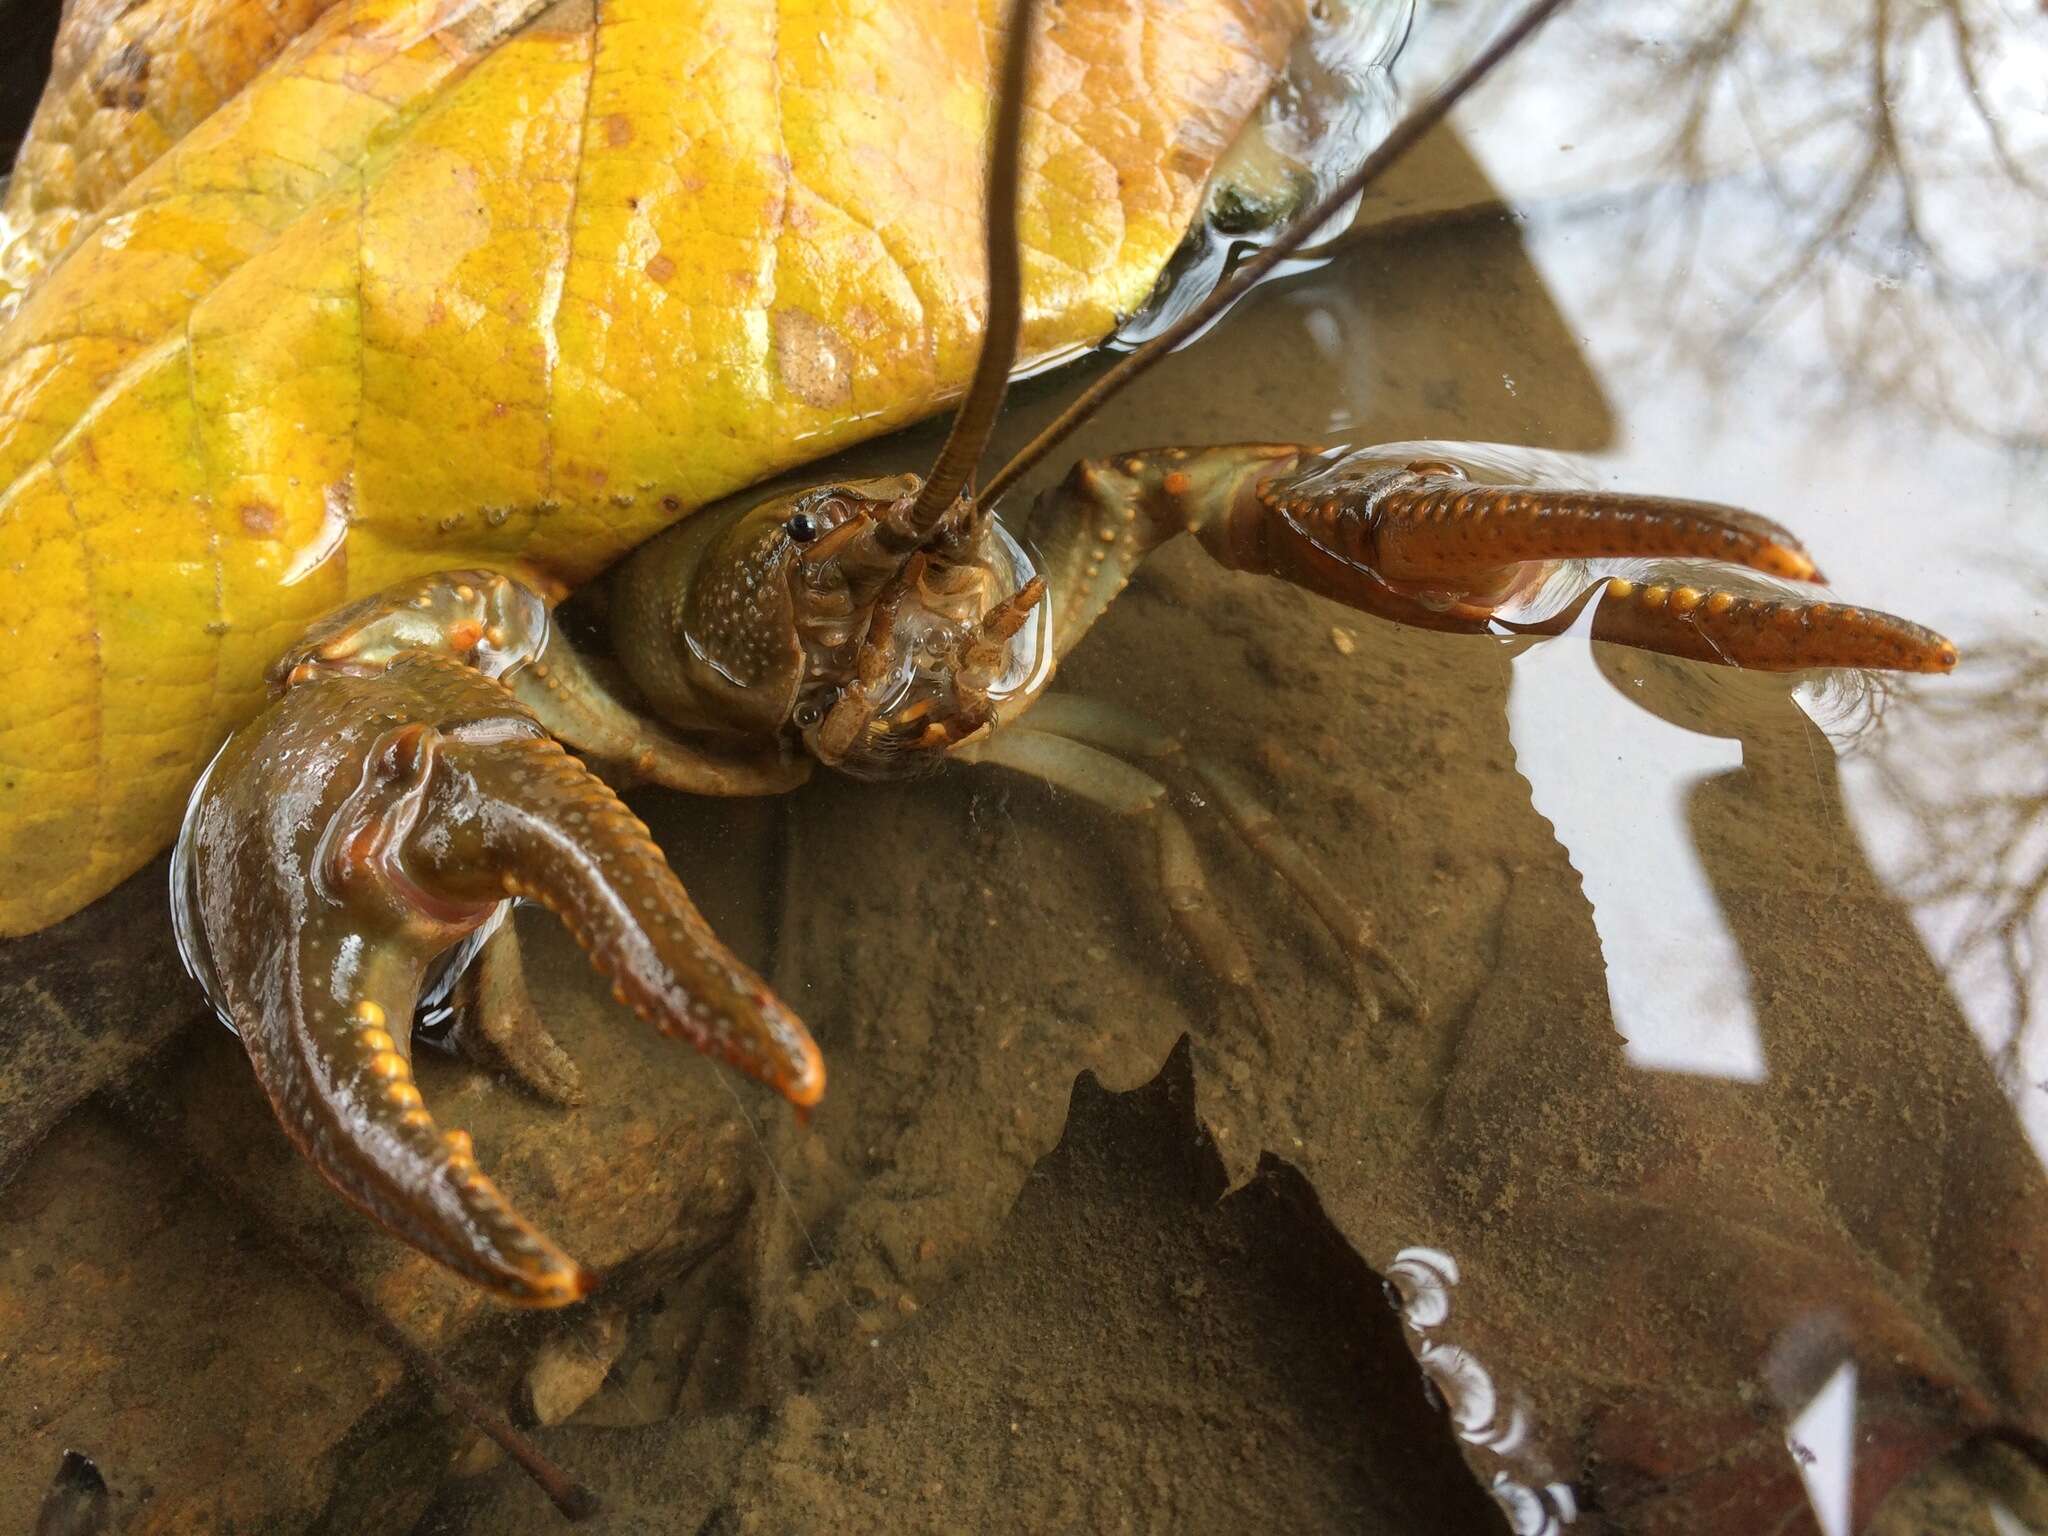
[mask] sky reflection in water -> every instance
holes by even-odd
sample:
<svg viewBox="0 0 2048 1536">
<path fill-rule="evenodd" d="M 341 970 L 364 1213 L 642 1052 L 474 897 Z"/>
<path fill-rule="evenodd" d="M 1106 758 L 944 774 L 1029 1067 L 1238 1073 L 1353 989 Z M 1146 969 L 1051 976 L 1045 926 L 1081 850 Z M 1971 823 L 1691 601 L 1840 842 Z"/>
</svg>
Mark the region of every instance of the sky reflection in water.
<svg viewBox="0 0 2048 1536">
<path fill-rule="evenodd" d="M 1954 679 L 1916 679 L 1850 704 L 1809 685 L 1793 696 L 1836 753 L 1813 770 L 1838 784 L 1851 838 L 1905 908 L 2001 1082 L 2035 1154 L 2048 1164 L 2048 774 L 2040 748 L 2048 722 L 2048 508 L 2048 15 L 1968 0 L 1860 10 L 1861 29 L 1819 2 L 1771 8 L 1626 4 L 1573 14 L 1460 121 L 1469 146 L 1512 207 L 1532 261 L 1616 408 L 1616 441 L 1581 466 L 1593 484 L 1620 489 L 1670 488 L 1763 511 L 1797 528 L 1847 600 L 1913 615 L 1956 638 L 1966 659 Z M 1753 977 L 1705 864 L 1688 804 L 1698 786 L 1743 769 L 1747 721 L 1669 720 L 1632 707 L 1577 634 L 1516 654 L 1507 716 L 1519 771 L 1580 875 L 1599 935 L 1612 1015 L 1633 1067 L 1761 1084 L 1772 1070 L 1756 1015 L 1756 986 L 1827 987 L 1826 975 Z M 1787 1447 L 1824 1536 L 1847 1536 L 1870 1511 L 1853 1509 L 1859 1373 L 1847 1356 L 1803 1402 L 1788 1400 Z M 1436 51 L 1467 48 L 1445 31 L 1422 39 L 1416 75 L 1431 76 Z M 1995 1503 L 1986 1513 L 2002 1536 L 2024 1525 Z"/>
<path fill-rule="evenodd" d="M 1632 4 L 1574 16 L 1461 123 L 1476 157 L 1516 207 L 1532 259 L 1620 409 L 1618 441 L 1585 468 L 1601 485 L 1651 489 L 1687 465 L 1687 493 L 1755 507 L 1796 526 L 1849 599 L 1915 615 L 1958 639 L 1966 655 L 1958 676 L 1901 685 L 1879 729 L 1845 744 L 1840 767 L 1856 836 L 1899 895 L 2005 1080 L 2036 1151 L 2048 1153 L 2048 1048 L 2037 1018 L 2048 965 L 2025 902 L 2043 819 L 2004 818 L 2005 848 L 1978 848 L 1979 882 L 1930 891 L 1929 829 L 1990 795 L 2020 806 L 2042 801 L 2040 698 L 2007 685 L 1980 693 L 1971 674 L 2039 654 L 2048 540 L 2040 503 L 2048 409 L 2038 357 L 2048 325 L 2048 19 L 1961 1 L 1885 10 L 1890 30 L 1843 28 L 1837 6 L 1784 6 L 1721 35 L 1733 8 Z M 1762 1072 L 1744 973 L 1684 843 L 1671 795 L 1740 761 L 1737 744 L 1619 716 L 1611 689 L 1575 682 L 1561 643 L 1520 656 L 1510 714 L 1521 768 L 1583 875 L 1598 915 L 1618 1020 L 1640 1063 L 1754 1079 Z M 1960 742 L 1952 713 L 1933 731 L 1920 705 L 1962 689 L 1977 703 Z M 1556 61 L 1584 55 L 1601 88 L 1559 76 Z M 1974 111 L 1957 37 L 1963 35 L 1986 117 Z M 1708 1003 L 1711 1029 L 1669 1027 Z M 1873 131 L 1890 124 L 1901 148 L 1871 147 Z M 1699 50 L 1716 37 L 1725 46 L 1710 67 Z M 1871 96 L 1881 62 L 1890 91 Z"/>
</svg>

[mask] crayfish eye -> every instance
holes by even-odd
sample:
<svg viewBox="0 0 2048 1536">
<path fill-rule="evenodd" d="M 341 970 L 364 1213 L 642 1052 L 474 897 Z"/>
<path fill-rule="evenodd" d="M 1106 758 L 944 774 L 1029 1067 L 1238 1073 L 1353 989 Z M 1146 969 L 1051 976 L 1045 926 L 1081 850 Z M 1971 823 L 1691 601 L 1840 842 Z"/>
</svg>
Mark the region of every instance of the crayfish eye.
<svg viewBox="0 0 2048 1536">
<path fill-rule="evenodd" d="M 793 542 L 801 545 L 813 542 L 822 530 L 816 518 L 806 511 L 798 511 L 785 520 L 784 531 Z"/>
</svg>

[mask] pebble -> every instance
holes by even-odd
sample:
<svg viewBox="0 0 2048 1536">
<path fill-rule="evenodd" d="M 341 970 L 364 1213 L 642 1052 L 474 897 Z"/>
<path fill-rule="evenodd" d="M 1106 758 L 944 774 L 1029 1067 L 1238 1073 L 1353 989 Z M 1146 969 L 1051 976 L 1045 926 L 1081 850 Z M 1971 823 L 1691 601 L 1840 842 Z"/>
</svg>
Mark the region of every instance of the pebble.
<svg viewBox="0 0 2048 1536">
<path fill-rule="evenodd" d="M 544 1344 L 525 1381 L 533 1419 L 542 1426 L 561 1424 L 596 1393 L 623 1349 L 626 1332 L 624 1315 L 616 1312 L 592 1312 L 576 1327 Z"/>
</svg>

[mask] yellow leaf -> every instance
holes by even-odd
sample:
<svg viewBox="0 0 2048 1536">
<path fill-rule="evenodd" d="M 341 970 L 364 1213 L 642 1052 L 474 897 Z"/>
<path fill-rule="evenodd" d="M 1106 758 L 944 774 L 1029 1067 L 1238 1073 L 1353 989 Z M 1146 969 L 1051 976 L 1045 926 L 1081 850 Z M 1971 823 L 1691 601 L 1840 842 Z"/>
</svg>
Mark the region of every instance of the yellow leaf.
<svg viewBox="0 0 2048 1536">
<path fill-rule="evenodd" d="M 519 565 L 576 584 L 693 507 L 825 452 L 930 414 L 965 385 L 986 308 L 980 232 L 982 162 L 1001 5 L 986 0 L 608 0 L 593 8 L 355 0 L 327 9 L 239 90 L 96 208 L 0 331 L 0 638 L 12 665 L 0 708 L 0 935 L 33 931 L 103 892 L 165 844 L 207 755 L 261 704 L 264 668 L 308 621 L 339 602 L 438 568 Z M 1294 0 L 1069 0 L 1045 11 L 1027 140 L 1025 351 L 1034 358 L 1095 341 L 1142 303 L 1194 214 L 1211 165 L 1267 90 L 1303 17 Z"/>
<path fill-rule="evenodd" d="M 80 225 L 169 147 L 240 88 L 313 20 L 329 0 L 75 0 L 64 8 L 48 85 L 12 172 L 0 219 L 0 315 L 70 242 Z"/>
</svg>

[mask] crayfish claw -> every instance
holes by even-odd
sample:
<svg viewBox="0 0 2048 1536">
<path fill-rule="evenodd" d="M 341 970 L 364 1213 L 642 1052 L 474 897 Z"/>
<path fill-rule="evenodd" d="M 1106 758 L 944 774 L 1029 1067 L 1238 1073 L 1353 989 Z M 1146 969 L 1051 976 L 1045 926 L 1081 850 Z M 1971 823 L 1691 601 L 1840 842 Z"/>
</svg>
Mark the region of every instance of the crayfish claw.
<svg viewBox="0 0 2048 1536">
<path fill-rule="evenodd" d="M 341 1193 L 399 1237 L 468 1279 L 514 1304 L 537 1307 L 565 1306 L 590 1294 L 596 1279 L 518 1211 L 480 1167 L 467 1132 L 439 1127 L 425 1105 L 390 1021 L 409 1017 L 418 971 L 404 957 L 387 989 L 390 1007 L 364 995 L 350 1009 L 326 1008 L 288 1032 L 255 1027 L 242 1037 L 260 1082 L 299 1148 Z M 300 959 L 316 963 L 330 958 L 345 969 L 344 943 L 302 945 Z"/>
<path fill-rule="evenodd" d="M 1507 565 L 1591 557 L 1686 557 L 1735 563 L 1786 580 L 1817 582 L 1823 579 L 1812 558 L 1791 531 L 1755 513 L 1719 504 L 1650 495 L 1476 482 L 1446 463 L 1411 463 L 1374 501 L 1377 566 L 1382 577 L 1403 583 L 1482 583 Z"/>
<path fill-rule="evenodd" d="M 532 1307 L 570 1304 L 590 1292 L 593 1277 L 518 1212 L 479 1167 L 467 1134 L 437 1127 L 412 1076 L 411 1032 L 424 981 L 448 951 L 481 936 L 481 970 L 457 983 L 453 999 L 525 1076 L 566 1097 L 576 1075 L 530 1011 L 505 915 L 510 898 L 530 897 L 558 915 L 636 1013 L 772 1085 L 800 1107 L 817 1103 L 825 1082 L 819 1053 L 801 1024 L 710 931 L 640 823 L 602 782 L 560 748 L 507 690 L 454 656 L 420 650 L 399 653 L 374 676 L 327 669 L 290 688 L 224 748 L 196 789 L 174 860 L 174 905 L 187 958 L 241 1041 L 285 1132 L 343 1195 L 406 1242 L 507 1301 Z"/>
<path fill-rule="evenodd" d="M 1818 583 L 1825 579 L 1797 536 L 1772 520 L 1740 508 L 1653 495 L 1488 482 L 1483 463 L 1464 464 L 1409 444 L 1326 455 L 1309 453 L 1238 492 L 1205 542 L 1227 565 L 1275 574 L 1350 606 L 1407 624 L 1456 632 L 1560 633 L 1595 599 L 1593 637 L 1654 651 L 1759 671 L 1841 667 L 1945 673 L 1957 663 L 1956 646 L 1931 630 L 1887 613 L 1769 592 L 1746 595 L 1704 571 L 1694 582 L 1612 582 L 1584 587 L 1562 613 L 1533 616 L 1531 601 L 1556 589 L 1552 578 L 1585 574 L 1575 561 L 1709 561 L 1746 568 L 1779 581 Z"/>
<path fill-rule="evenodd" d="M 1959 661 L 1956 645 L 1934 631 L 1891 614 L 1854 606 L 1667 583 L 1639 583 L 1616 577 L 1595 588 L 1592 637 L 1636 648 L 1761 671 L 1782 671 L 1821 667 L 1858 668 L 1930 673 L 1949 673 Z"/>
</svg>

